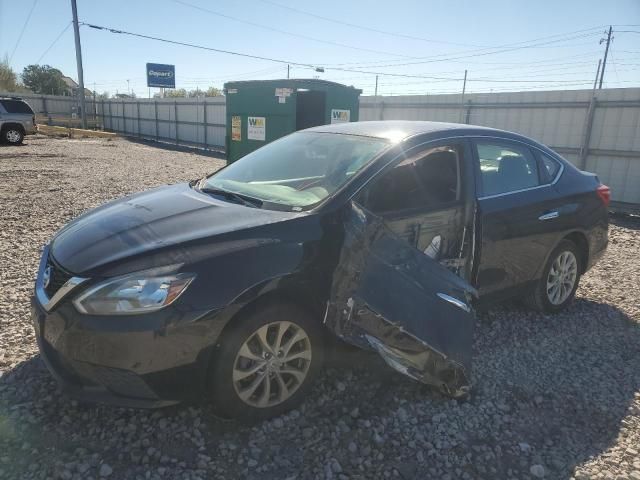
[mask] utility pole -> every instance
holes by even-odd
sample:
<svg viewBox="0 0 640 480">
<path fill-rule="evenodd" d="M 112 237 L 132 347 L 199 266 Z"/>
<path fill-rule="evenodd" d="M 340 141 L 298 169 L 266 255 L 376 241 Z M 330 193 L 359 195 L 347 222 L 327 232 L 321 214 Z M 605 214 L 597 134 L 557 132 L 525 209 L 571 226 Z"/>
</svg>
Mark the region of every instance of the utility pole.
<svg viewBox="0 0 640 480">
<path fill-rule="evenodd" d="M 73 20 L 77 65 L 79 89 L 79 93 L 81 112 L 81 124 L 83 129 L 87 129 L 87 124 L 85 104 L 84 85 L 83 73 L 82 58 L 77 9 L 76 0 L 71 0 Z"/>
<path fill-rule="evenodd" d="M 374 94 L 376 98 L 378 95 L 378 75 L 376 75 L 375 88 L 375 94 Z"/>
<path fill-rule="evenodd" d="M 130 81 L 129 79 L 125 80 L 127 81 L 127 94 L 130 95 Z"/>
<path fill-rule="evenodd" d="M 290 77 L 290 66 L 291 65 L 287 64 L 287 79 L 291 78 Z"/>
<path fill-rule="evenodd" d="M 599 76 L 602 62 L 602 59 L 599 59 L 597 70 L 594 82 L 593 88 L 594 92 L 597 86 Z"/>
<path fill-rule="evenodd" d="M 464 98 L 466 90 L 467 76 L 468 71 L 465 68 L 464 76 L 462 92 L 461 97 L 461 103 L 460 120 L 462 121 L 464 113 Z"/>
<path fill-rule="evenodd" d="M 606 41 L 606 45 L 604 57 L 602 64 L 602 68 L 600 74 L 599 89 L 602 89 L 602 85 L 606 66 L 607 58 L 611 40 L 613 39 L 612 34 L 612 26 L 610 26 L 607 37 Z M 601 43 L 605 40 L 601 38 L 600 43 Z"/>
</svg>

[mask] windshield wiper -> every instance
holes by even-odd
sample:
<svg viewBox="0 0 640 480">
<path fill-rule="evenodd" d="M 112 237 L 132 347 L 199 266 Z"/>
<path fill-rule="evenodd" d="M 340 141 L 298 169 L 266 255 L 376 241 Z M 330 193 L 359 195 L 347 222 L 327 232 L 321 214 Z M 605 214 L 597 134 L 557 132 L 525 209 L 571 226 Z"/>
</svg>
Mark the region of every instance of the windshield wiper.
<svg viewBox="0 0 640 480">
<path fill-rule="evenodd" d="M 211 187 L 205 187 L 200 189 L 203 193 L 208 193 L 223 196 L 227 198 L 235 200 L 236 202 L 246 206 L 256 208 L 260 208 L 263 203 L 261 200 L 251 197 L 247 198 L 234 192 L 217 188 Z"/>
</svg>

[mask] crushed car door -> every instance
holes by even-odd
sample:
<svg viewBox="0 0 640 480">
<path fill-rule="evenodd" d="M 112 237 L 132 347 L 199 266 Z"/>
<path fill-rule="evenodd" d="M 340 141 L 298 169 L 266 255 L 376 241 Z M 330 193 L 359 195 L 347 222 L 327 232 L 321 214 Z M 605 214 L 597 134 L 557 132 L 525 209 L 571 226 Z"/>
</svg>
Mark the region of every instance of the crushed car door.
<svg viewBox="0 0 640 480">
<path fill-rule="evenodd" d="M 438 387 L 446 394 L 457 397 L 466 395 L 469 391 L 474 319 L 471 301 L 476 292 L 467 282 L 390 231 L 381 219 L 355 202 L 351 202 L 349 209 L 345 214 L 344 238 L 338 264 L 335 270 L 324 323 L 337 335 L 350 343 L 377 351 L 390 366 L 416 380 Z"/>
</svg>

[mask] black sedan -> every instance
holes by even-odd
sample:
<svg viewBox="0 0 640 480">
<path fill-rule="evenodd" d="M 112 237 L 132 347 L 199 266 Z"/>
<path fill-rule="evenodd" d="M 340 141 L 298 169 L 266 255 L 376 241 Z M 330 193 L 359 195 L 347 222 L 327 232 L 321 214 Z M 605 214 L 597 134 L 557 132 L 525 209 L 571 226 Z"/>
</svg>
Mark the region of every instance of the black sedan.
<svg viewBox="0 0 640 480">
<path fill-rule="evenodd" d="M 535 309 L 553 314 L 571 303 L 580 278 L 598 259 L 607 247 L 609 190 L 593 174 L 582 172 L 545 146 L 515 133 L 466 125 L 401 121 L 351 123 L 318 127 L 296 133 L 273 142 L 208 177 L 190 183 L 162 187 L 113 201 L 83 215 L 59 231 L 44 249 L 32 301 L 33 319 L 43 361 L 67 391 L 85 399 L 142 407 L 163 406 L 191 398 L 208 398 L 221 414 L 259 419 L 280 413 L 300 402 L 321 367 L 329 332 L 354 345 L 378 352 L 392 368 L 455 397 L 469 393 L 475 306 L 517 296 Z"/>
</svg>

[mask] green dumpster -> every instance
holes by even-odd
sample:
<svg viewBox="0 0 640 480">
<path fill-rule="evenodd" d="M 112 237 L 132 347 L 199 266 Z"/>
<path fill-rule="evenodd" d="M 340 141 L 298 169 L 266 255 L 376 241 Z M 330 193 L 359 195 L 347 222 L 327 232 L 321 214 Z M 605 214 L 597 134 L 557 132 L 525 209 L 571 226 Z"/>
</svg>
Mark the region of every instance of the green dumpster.
<svg viewBox="0 0 640 480">
<path fill-rule="evenodd" d="M 266 80 L 229 82 L 224 85 L 226 100 L 226 151 L 228 164 L 270 142 L 295 131 L 319 125 L 358 121 L 360 89 L 333 82 L 315 79 L 284 79 L 282 80 Z"/>
</svg>

